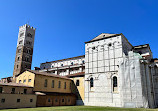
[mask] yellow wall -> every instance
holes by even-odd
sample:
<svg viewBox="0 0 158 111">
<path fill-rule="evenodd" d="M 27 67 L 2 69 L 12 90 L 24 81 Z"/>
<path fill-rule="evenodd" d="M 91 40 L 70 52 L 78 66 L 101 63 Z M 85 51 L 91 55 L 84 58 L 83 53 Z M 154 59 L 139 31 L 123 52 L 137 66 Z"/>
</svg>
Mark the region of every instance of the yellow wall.
<svg viewBox="0 0 158 111">
<path fill-rule="evenodd" d="M 18 94 L 20 93 L 21 95 L 24 91 L 24 89 L 27 89 L 27 94 L 32 94 L 33 92 L 33 88 L 26 87 L 22 87 L 10 86 L 6 86 L 0 85 L 0 87 L 4 88 L 3 89 L 2 93 L 9 94 L 11 94 L 12 90 L 12 88 L 15 88 L 15 93 Z"/>
<path fill-rule="evenodd" d="M 0 105 L 0 109 L 9 108 L 15 108 L 30 107 L 36 107 L 36 95 L 34 95 L 28 94 L 30 95 L 26 94 L 0 94 Z M 5 99 L 5 101 L 3 104 L 1 101 L 3 99 Z M 20 99 L 20 101 L 18 104 L 17 99 Z M 33 99 L 33 102 L 30 102 L 30 99 Z"/>
<path fill-rule="evenodd" d="M 81 99 L 84 100 L 84 77 L 75 77 L 71 79 L 73 80 L 76 87 L 78 91 L 80 96 L 81 96 Z M 79 80 L 79 86 L 76 86 L 76 81 Z"/>
<path fill-rule="evenodd" d="M 25 71 L 16 78 L 16 83 L 19 83 L 19 80 L 21 80 L 21 83 L 28 85 L 34 87 L 33 90 L 34 91 L 50 92 L 54 92 L 67 93 L 71 93 L 70 85 L 70 81 L 71 82 L 73 81 L 70 79 L 56 78 L 58 77 L 48 76 L 42 75 L 31 73 L 33 72 Z M 47 87 L 44 87 L 45 79 L 47 79 Z M 55 84 L 54 83 L 54 88 L 52 88 L 52 80 L 54 80 Z M 61 82 L 61 86 L 59 89 L 58 86 L 60 80 Z M 64 89 L 64 82 L 66 82 L 66 89 Z M 29 79 L 31 79 L 31 82 L 28 82 Z M 26 79 L 26 82 L 24 83 L 24 79 Z"/>
<path fill-rule="evenodd" d="M 26 85 L 34 87 L 34 84 L 35 74 L 32 73 L 28 71 L 26 71 L 24 72 L 17 77 L 16 79 L 16 83 L 19 83 L 19 80 L 21 80 L 21 84 L 22 83 Z M 31 79 L 31 82 L 29 82 L 29 79 Z M 23 81 L 26 79 L 26 82 Z"/>
<path fill-rule="evenodd" d="M 38 91 L 49 92 L 54 92 L 67 93 L 71 93 L 70 84 L 70 82 L 73 82 L 69 79 L 65 79 L 53 77 L 46 76 L 40 75 L 36 75 L 35 78 L 35 84 L 34 91 Z M 44 87 L 45 79 L 47 79 L 47 87 Z M 52 88 L 52 80 L 54 80 L 54 88 Z M 61 82 L 61 86 L 59 89 L 58 86 L 60 80 Z M 66 82 L 66 89 L 64 89 L 64 82 Z"/>
</svg>

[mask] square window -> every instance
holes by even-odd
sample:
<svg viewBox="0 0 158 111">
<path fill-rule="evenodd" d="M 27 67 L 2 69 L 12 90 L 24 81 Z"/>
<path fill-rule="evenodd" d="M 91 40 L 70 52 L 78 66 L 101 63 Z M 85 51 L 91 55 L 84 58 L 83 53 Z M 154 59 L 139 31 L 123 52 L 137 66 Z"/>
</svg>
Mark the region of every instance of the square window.
<svg viewBox="0 0 158 111">
<path fill-rule="evenodd" d="M 5 99 L 3 99 L 5 98 L 1 99 L 1 103 L 5 103 Z"/>
<path fill-rule="evenodd" d="M 17 99 L 18 104 L 20 101 L 20 99 Z"/>
<path fill-rule="evenodd" d="M 30 102 L 33 102 L 33 99 L 30 99 Z"/>
</svg>

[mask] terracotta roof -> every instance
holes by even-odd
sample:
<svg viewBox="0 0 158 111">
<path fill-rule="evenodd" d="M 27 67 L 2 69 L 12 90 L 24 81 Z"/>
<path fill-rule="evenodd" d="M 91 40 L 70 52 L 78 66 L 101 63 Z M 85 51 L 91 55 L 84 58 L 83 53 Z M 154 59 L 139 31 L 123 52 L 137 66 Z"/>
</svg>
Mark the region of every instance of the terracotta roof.
<svg viewBox="0 0 158 111">
<path fill-rule="evenodd" d="M 85 74 L 85 72 L 81 72 L 73 74 L 72 74 L 65 76 L 67 77 L 71 77 L 84 76 Z"/>
<path fill-rule="evenodd" d="M 85 55 L 80 55 L 82 56 L 78 56 L 69 58 L 57 60 L 48 62 L 42 63 L 40 64 L 43 64 L 55 62 L 67 60 L 78 58 L 85 57 Z"/>
<path fill-rule="evenodd" d="M 121 35 L 122 35 L 122 33 L 118 34 L 113 34 L 105 33 L 101 33 L 101 34 L 91 40 L 87 42 L 84 43 L 89 43 L 95 41 L 109 38 L 114 37 Z"/>
<path fill-rule="evenodd" d="M 9 86 L 22 87 L 28 87 L 32 88 L 32 86 L 30 86 L 20 83 L 1 83 L 0 81 L 0 85 L 3 86 Z"/>
<path fill-rule="evenodd" d="M 64 76 L 57 75 L 45 72 L 41 72 L 28 69 L 26 70 L 28 71 L 38 75 L 48 76 L 58 78 L 66 79 L 70 80 L 70 79 Z"/>
</svg>

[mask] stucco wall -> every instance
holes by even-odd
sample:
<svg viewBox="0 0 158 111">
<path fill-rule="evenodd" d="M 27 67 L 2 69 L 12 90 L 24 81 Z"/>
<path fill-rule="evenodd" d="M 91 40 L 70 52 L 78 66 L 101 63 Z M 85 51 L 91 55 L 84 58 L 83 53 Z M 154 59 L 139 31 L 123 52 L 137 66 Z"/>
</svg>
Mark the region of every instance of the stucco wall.
<svg viewBox="0 0 158 111">
<path fill-rule="evenodd" d="M 37 75 L 36 74 L 35 79 L 34 91 L 38 91 L 49 92 L 54 92 L 67 93 L 71 93 L 70 82 L 72 81 L 69 79 L 64 79 L 52 77 L 39 75 Z M 47 87 L 44 87 L 44 85 L 46 78 L 47 80 Z M 54 88 L 52 88 L 52 80 L 54 80 Z M 58 86 L 60 80 L 61 82 L 61 86 L 59 89 Z M 64 84 L 66 81 L 66 89 L 64 88 Z"/>
<path fill-rule="evenodd" d="M 0 100 L 3 99 L 5 99 L 5 102 L 4 103 L 0 102 L 0 109 L 9 108 L 17 108 L 32 107 L 36 107 L 36 95 L 28 95 L 24 94 L 26 95 L 22 94 L 0 94 Z M 17 99 L 20 99 L 20 102 L 17 102 Z M 30 99 L 33 99 L 32 103 L 31 101 L 30 103 Z"/>
</svg>

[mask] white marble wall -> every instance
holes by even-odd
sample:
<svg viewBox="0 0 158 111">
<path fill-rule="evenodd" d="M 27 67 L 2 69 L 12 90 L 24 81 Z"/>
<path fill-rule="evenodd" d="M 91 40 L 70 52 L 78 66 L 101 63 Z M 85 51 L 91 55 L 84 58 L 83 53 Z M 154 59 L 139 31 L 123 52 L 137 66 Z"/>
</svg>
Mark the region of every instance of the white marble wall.
<svg viewBox="0 0 158 111">
<path fill-rule="evenodd" d="M 118 77 L 118 87 L 119 85 L 119 76 L 118 72 L 119 64 L 119 59 L 123 57 L 122 40 L 122 35 L 110 38 L 92 42 L 88 43 L 86 43 L 85 50 L 85 62 L 86 60 L 85 67 L 85 105 L 100 106 L 112 106 L 121 107 L 120 97 L 119 86 L 118 88 L 118 92 L 113 92 L 112 78 L 115 76 Z M 94 80 L 94 87 L 90 88 L 90 81 L 89 81 L 92 76 Z"/>
</svg>

